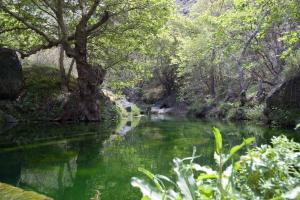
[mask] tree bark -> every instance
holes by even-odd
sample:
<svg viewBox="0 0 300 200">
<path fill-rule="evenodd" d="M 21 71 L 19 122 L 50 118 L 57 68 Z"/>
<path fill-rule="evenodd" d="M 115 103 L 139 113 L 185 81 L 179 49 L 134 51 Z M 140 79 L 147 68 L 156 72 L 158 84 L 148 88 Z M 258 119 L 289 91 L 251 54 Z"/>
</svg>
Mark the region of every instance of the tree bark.
<svg viewBox="0 0 300 200">
<path fill-rule="evenodd" d="M 100 100 L 100 94 L 98 86 L 102 84 L 105 76 L 105 71 L 99 66 L 93 66 L 88 63 L 87 56 L 88 55 L 87 48 L 88 33 L 87 32 L 87 21 L 83 19 L 76 28 L 75 39 L 75 59 L 78 75 L 79 97 L 79 120 L 90 121 L 100 121 L 100 110 L 99 106 Z"/>
<path fill-rule="evenodd" d="M 75 63 L 75 59 L 73 58 L 69 67 L 68 72 L 66 76 L 68 77 L 66 77 L 67 79 L 67 87 L 70 92 L 70 82 L 72 74 L 73 68 Z"/>
<path fill-rule="evenodd" d="M 216 96 L 215 87 L 215 67 L 213 61 L 214 63 L 215 57 L 215 49 L 212 49 L 211 52 L 210 65 L 211 63 L 210 70 L 210 77 L 209 92 L 212 98 L 214 98 Z"/>
<path fill-rule="evenodd" d="M 62 45 L 60 45 L 59 52 L 59 65 L 61 80 L 61 87 L 62 91 L 68 91 L 68 83 L 65 70 L 64 63 L 64 49 Z"/>
</svg>

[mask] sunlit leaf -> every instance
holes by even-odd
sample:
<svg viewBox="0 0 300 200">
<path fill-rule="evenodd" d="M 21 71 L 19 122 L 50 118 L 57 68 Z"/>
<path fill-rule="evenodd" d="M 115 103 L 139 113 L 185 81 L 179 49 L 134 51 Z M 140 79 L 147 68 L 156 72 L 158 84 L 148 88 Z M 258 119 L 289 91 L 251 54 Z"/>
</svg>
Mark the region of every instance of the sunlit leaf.
<svg viewBox="0 0 300 200">
<path fill-rule="evenodd" d="M 219 129 L 214 127 L 213 130 L 213 131 L 215 138 L 215 150 L 217 154 L 221 154 L 222 150 L 222 136 L 219 130 Z"/>
</svg>

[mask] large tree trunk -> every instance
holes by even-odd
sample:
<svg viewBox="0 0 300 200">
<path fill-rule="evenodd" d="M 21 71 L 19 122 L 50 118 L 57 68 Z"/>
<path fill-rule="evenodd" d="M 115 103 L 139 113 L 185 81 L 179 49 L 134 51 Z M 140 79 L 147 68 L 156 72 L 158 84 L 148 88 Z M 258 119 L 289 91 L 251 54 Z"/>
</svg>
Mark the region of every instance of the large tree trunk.
<svg viewBox="0 0 300 200">
<path fill-rule="evenodd" d="M 100 99 L 100 94 L 98 86 L 99 85 L 97 80 L 95 71 L 92 66 L 86 63 L 81 63 L 80 59 L 76 59 L 76 62 L 78 74 L 79 96 L 79 102 L 80 120 L 91 121 L 99 121 L 100 119 L 100 111 L 99 107 Z"/>
<path fill-rule="evenodd" d="M 97 75 L 96 71 L 94 67 L 88 63 L 87 58 L 87 39 L 88 41 L 87 34 L 87 22 L 83 20 L 78 25 L 76 29 L 75 38 L 75 52 L 76 58 L 75 56 L 76 65 L 78 73 L 79 97 L 79 108 L 80 120 L 91 121 L 100 121 L 100 108 L 99 110 L 100 93 L 98 87 L 99 84 L 101 84 L 103 80 L 101 82 L 97 81 Z"/>
<path fill-rule="evenodd" d="M 100 121 L 100 110 L 99 106 L 100 102 L 100 96 L 99 85 L 101 85 L 104 79 L 105 75 L 105 70 L 103 70 L 101 66 L 94 66 L 88 63 L 87 56 L 87 25 L 84 20 L 78 24 L 75 34 L 75 48 L 74 57 L 78 74 L 78 91 L 74 92 L 74 93 L 70 99 L 70 102 L 65 107 L 65 112 L 61 120 L 65 121 L 68 120 L 75 121 L 73 120 L 82 121 Z"/>
</svg>

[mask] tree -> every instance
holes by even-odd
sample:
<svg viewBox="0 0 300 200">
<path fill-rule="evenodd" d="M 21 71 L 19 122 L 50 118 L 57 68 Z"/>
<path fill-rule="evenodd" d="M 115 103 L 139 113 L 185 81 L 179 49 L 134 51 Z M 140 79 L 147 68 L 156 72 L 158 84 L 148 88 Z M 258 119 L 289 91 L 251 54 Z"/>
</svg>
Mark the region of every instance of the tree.
<svg viewBox="0 0 300 200">
<path fill-rule="evenodd" d="M 174 29 L 180 34 L 179 47 L 176 53 L 179 58 L 175 63 L 179 64 L 180 72 L 185 79 L 185 89 L 189 88 L 192 97 L 196 90 L 198 95 L 208 94 L 212 97 L 224 98 L 225 94 L 234 93 L 232 96 L 239 96 L 241 105 L 244 105 L 248 99 L 246 93 L 250 87 L 251 91 L 258 89 L 258 96 L 264 91 L 269 91 L 275 86 L 284 80 L 285 72 L 296 69 L 299 64 L 299 0 L 286 1 L 280 0 L 269 0 L 265 1 L 257 0 L 227 0 L 209 1 L 199 0 L 192 7 L 189 15 L 179 17 L 175 20 L 177 24 Z"/>
<path fill-rule="evenodd" d="M 0 18 L 5 20 L 2 24 L 4 28 L 0 33 L 9 40 L 6 41 L 0 38 L 2 45 L 8 46 L 18 50 L 23 58 L 33 54 L 41 50 L 50 48 L 61 45 L 65 51 L 67 56 L 74 58 L 76 64 L 78 75 L 78 92 L 73 94 L 72 100 L 76 99 L 75 105 L 67 105 L 61 120 L 75 120 L 100 121 L 99 104 L 100 99 L 98 86 L 103 83 L 107 69 L 103 66 L 93 61 L 101 59 L 89 51 L 90 47 L 97 46 L 97 43 L 92 43 L 100 39 L 109 30 L 120 27 L 124 24 L 131 25 L 128 29 L 138 30 L 140 25 L 146 29 L 146 34 L 153 34 L 159 29 L 167 18 L 169 11 L 168 6 L 170 1 L 166 0 L 135 0 L 127 1 L 107 0 L 103 1 L 97 0 L 92 1 L 88 0 L 68 1 L 62 0 L 44 0 L 40 1 L 32 0 L 16 1 L 12 2 L 9 0 L 0 0 Z M 18 32 L 22 33 L 21 38 L 14 35 Z M 119 36 L 121 37 L 123 33 L 118 32 Z M 135 21 L 135 24 L 132 23 L 132 17 Z M 25 39 L 25 42 L 20 41 Z"/>
</svg>

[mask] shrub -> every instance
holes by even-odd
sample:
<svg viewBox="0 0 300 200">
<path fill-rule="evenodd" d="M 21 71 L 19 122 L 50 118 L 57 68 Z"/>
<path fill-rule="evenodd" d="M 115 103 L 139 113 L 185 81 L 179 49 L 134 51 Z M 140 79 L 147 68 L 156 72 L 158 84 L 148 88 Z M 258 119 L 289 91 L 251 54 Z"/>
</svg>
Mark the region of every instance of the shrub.
<svg viewBox="0 0 300 200">
<path fill-rule="evenodd" d="M 255 107 L 245 109 L 246 117 L 249 120 L 258 120 L 256 121 L 260 120 L 263 114 L 264 109 L 264 105 L 258 105 L 254 106 Z"/>
<path fill-rule="evenodd" d="M 272 139 L 272 146 L 266 145 L 249 151 L 236 162 L 232 159 L 240 149 L 249 144 L 255 139 L 249 137 L 240 145 L 234 147 L 226 154 L 223 153 L 222 137 L 218 129 L 214 129 L 216 144 L 214 157 L 216 162 L 215 170 L 212 168 L 194 163 L 195 155 L 195 149 L 192 157 L 182 159 L 174 158 L 174 171 L 177 177 L 176 182 L 165 176 L 159 175 L 155 175 L 144 169 L 139 169 L 154 182 L 155 186 L 149 184 L 142 179 L 136 178 L 132 178 L 132 185 L 139 188 L 143 194 L 143 199 L 169 199 L 173 200 L 182 199 L 268 199 L 299 199 L 300 195 L 300 176 L 299 172 L 300 162 L 300 144 L 290 141 L 284 136 L 277 137 Z"/>
<path fill-rule="evenodd" d="M 136 106 L 138 105 L 132 104 L 131 107 L 131 111 L 133 116 L 139 116 L 140 114 L 140 109 Z"/>
<path fill-rule="evenodd" d="M 234 121 L 238 121 L 247 120 L 247 115 L 246 117 L 245 109 L 242 107 L 238 107 L 240 108 L 233 108 L 229 110 L 226 118 L 228 120 Z"/>
<path fill-rule="evenodd" d="M 268 145 L 264 145 L 251 151 L 245 156 L 243 156 L 238 164 L 240 165 L 236 175 L 236 187 L 244 199 L 295 199 L 300 193 L 300 175 L 299 171 L 300 163 L 300 144 L 289 140 L 284 136 L 280 136 L 272 139 L 272 147 Z M 295 190 L 298 190 L 297 195 Z"/>
</svg>

